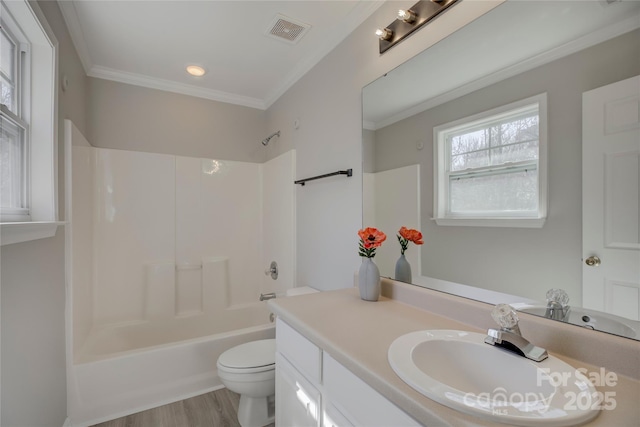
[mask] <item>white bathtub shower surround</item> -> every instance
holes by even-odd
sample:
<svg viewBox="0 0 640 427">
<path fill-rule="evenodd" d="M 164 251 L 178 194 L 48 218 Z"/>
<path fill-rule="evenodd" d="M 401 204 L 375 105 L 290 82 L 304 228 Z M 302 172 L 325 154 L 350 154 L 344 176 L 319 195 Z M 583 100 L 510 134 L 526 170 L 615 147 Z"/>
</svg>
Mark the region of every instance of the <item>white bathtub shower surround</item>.
<svg viewBox="0 0 640 427">
<path fill-rule="evenodd" d="M 187 326 L 181 332 L 175 329 L 168 334 L 178 341 L 144 350 L 123 351 L 116 356 L 93 362 L 74 364 L 68 389 L 69 420 L 74 427 L 84 427 L 197 395 L 223 387 L 217 375 L 216 360 L 227 349 L 246 342 L 275 337 L 273 324 L 269 324 L 183 341 L 177 335 L 184 333 L 183 339 L 188 338 L 192 333 Z M 128 340 L 149 339 L 147 334 L 164 336 L 166 331 L 160 325 L 155 332 L 143 327 L 136 331 L 123 329 L 118 331 L 128 335 L 104 337 L 115 345 L 126 347 Z"/>
<path fill-rule="evenodd" d="M 294 152 L 286 153 L 264 164 L 181 157 L 168 155 L 74 146 L 73 181 L 74 185 L 73 216 L 75 244 L 73 251 L 74 265 L 74 323 L 76 330 L 82 333 L 75 337 L 75 360 L 81 361 L 95 356 L 94 351 L 82 351 L 82 342 L 90 342 L 86 324 L 90 317 L 93 331 L 102 331 L 108 328 L 196 316 L 228 324 L 224 312 L 258 305 L 260 292 L 285 291 L 293 286 L 294 266 L 294 197 L 293 182 Z M 262 273 L 269 260 L 277 260 L 281 274 L 276 282 Z"/>
<path fill-rule="evenodd" d="M 216 336 L 256 327 L 261 327 L 269 323 L 269 312 L 265 303 L 251 305 L 208 313 L 200 316 L 185 316 L 177 318 L 154 319 L 153 321 L 145 321 L 127 324 L 116 324 L 93 328 L 90 334 L 82 347 L 82 351 L 76 357 L 76 363 L 81 364 L 116 357 L 129 352 L 142 350 L 193 339 Z"/>
<path fill-rule="evenodd" d="M 201 297 L 202 287 L 201 274 L 204 270 L 198 270 L 203 257 L 227 257 L 228 274 L 227 295 L 230 307 L 257 302 L 262 278 L 261 258 L 262 228 L 262 168 L 260 164 L 180 157 L 176 157 L 176 190 L 175 255 L 176 265 L 177 307 L 181 313 L 198 312 L 195 305 Z"/>
<path fill-rule="evenodd" d="M 262 274 L 262 282 L 261 293 L 273 292 L 282 293 L 294 288 L 296 275 L 295 256 L 296 240 L 295 236 L 296 222 L 295 196 L 296 186 L 292 184 L 295 179 L 295 151 L 293 150 L 262 164 L 262 170 L 263 188 L 277 189 L 265 192 L 262 198 L 262 218 L 264 226 L 262 231 L 263 247 L 261 267 L 263 273 L 269 266 L 272 261 L 276 261 L 278 265 L 278 279 L 274 280 L 268 275 Z"/>
<path fill-rule="evenodd" d="M 179 238 L 175 231 L 176 211 L 175 196 L 178 190 L 175 180 L 175 156 L 94 148 L 96 157 L 95 182 L 95 202 L 93 224 L 94 257 L 93 314 L 94 327 L 115 323 L 132 322 L 144 320 L 144 310 L 147 291 L 147 282 L 145 276 L 145 265 L 149 263 L 174 260 L 176 243 Z M 73 283 L 78 287 L 86 285 L 81 283 Z"/>
<path fill-rule="evenodd" d="M 216 358 L 228 348 L 251 340 L 272 338 L 274 334 L 265 302 L 259 302 L 259 294 L 292 287 L 294 274 L 294 152 L 290 151 L 264 164 L 181 157 L 169 155 L 93 148 L 69 122 L 69 141 L 68 202 L 70 219 L 68 256 L 70 272 L 68 302 L 72 309 L 68 325 L 68 387 L 69 417 L 74 426 L 86 425 L 202 393 L 221 387 L 215 366 Z M 265 259 L 278 260 L 282 276 L 275 283 L 263 274 Z M 272 200 L 277 200 L 284 212 L 264 212 L 273 208 Z M 276 230 L 277 239 L 271 234 L 265 239 L 265 230 Z"/>
</svg>

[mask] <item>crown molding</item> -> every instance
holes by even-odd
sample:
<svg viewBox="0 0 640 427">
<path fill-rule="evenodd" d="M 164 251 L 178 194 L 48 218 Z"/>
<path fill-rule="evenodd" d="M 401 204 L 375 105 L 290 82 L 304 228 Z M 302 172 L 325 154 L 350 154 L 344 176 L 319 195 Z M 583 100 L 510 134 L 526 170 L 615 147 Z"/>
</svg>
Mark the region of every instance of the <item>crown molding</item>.
<svg viewBox="0 0 640 427">
<path fill-rule="evenodd" d="M 377 130 L 376 125 L 373 121 L 363 120 L 363 129 L 368 130 L 374 131 Z"/>
<path fill-rule="evenodd" d="M 154 89 L 187 95 L 211 100 L 254 108 L 264 110 L 265 106 L 264 101 L 260 99 L 204 88 L 198 86 L 180 83 L 174 81 L 150 77 L 149 76 L 117 70 L 100 66 L 93 66 L 87 74 L 87 76 Z"/>
<path fill-rule="evenodd" d="M 640 21 L 637 14 L 615 24 L 604 27 L 597 31 L 586 35 L 560 46 L 508 67 L 449 91 L 431 98 L 392 116 L 374 123 L 373 130 L 377 130 L 432 108 L 488 86 L 572 54 L 606 41 L 636 29 L 640 27 Z"/>
<path fill-rule="evenodd" d="M 80 22 L 75 5 L 73 1 L 57 1 L 58 5 L 60 9 L 74 46 L 79 57 L 85 72 L 88 75 L 93 66 L 93 64 Z"/>
</svg>

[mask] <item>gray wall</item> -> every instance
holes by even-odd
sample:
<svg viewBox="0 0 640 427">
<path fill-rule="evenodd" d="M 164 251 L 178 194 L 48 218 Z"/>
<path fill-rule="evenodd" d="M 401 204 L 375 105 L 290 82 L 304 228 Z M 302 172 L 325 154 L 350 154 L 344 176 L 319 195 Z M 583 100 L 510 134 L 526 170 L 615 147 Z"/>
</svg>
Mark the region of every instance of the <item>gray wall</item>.
<svg viewBox="0 0 640 427">
<path fill-rule="evenodd" d="M 261 110 L 198 98 L 190 96 L 130 85 L 101 79 L 89 78 L 88 91 L 89 95 L 88 130 L 85 136 L 92 145 L 96 147 L 128 150 L 261 163 L 267 159 L 267 149 L 260 143 L 269 133 L 266 127 L 265 112 Z"/>
<path fill-rule="evenodd" d="M 56 237 L 5 246 L 1 248 L 2 268 L 1 279 L 2 305 L 1 309 L 2 369 L 2 415 L 1 426 L 6 427 L 59 427 L 63 425 L 67 414 L 66 397 L 65 331 L 64 313 L 65 301 L 64 276 L 64 228 L 60 227 Z"/>
<path fill-rule="evenodd" d="M 375 141 L 376 135 L 375 131 L 364 129 L 363 130 L 362 140 L 363 170 L 364 173 L 371 173 L 375 172 L 376 158 L 375 160 L 376 153 L 375 148 L 376 150 Z"/>
<path fill-rule="evenodd" d="M 56 237 L 0 247 L 1 274 L 0 279 L 1 305 L 0 309 L 1 339 L 1 417 L 0 424 L 4 427 L 42 427 L 62 426 L 66 418 L 65 312 L 64 228 L 59 226 Z M 85 75 L 70 38 L 56 2 L 40 1 L 40 6 L 59 43 L 59 76 L 66 75 L 70 83 L 66 93 L 59 89 L 58 118 L 59 198 L 60 218 L 64 218 L 64 153 L 63 120 L 70 117 L 81 131 L 85 131 Z"/>
<path fill-rule="evenodd" d="M 627 34 L 540 67 L 421 113 L 376 131 L 375 140 L 375 171 L 382 171 L 420 162 L 423 182 L 421 193 L 422 225 L 425 243 L 422 250 L 422 270 L 424 275 L 542 300 L 548 288 L 557 287 L 567 290 L 574 304 L 581 304 L 581 217 L 581 188 L 582 92 L 640 74 L 640 29 Z M 433 212 L 433 127 L 445 123 L 543 92 L 548 92 L 549 131 L 548 136 L 549 217 L 542 229 L 437 226 L 431 219 Z M 415 143 L 419 139 L 425 140 L 425 148 L 417 151 Z"/>
</svg>

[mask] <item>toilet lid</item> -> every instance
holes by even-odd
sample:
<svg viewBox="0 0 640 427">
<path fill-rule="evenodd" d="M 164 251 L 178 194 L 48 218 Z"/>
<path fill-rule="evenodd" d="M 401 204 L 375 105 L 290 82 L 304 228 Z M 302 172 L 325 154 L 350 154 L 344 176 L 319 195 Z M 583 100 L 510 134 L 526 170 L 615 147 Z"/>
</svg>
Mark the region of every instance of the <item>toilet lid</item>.
<svg viewBox="0 0 640 427">
<path fill-rule="evenodd" d="M 241 369 L 246 369 L 267 366 L 275 364 L 275 354 L 276 348 L 275 339 L 266 339 L 262 340 L 254 341 L 239 345 L 228 350 L 221 354 L 218 360 L 218 364 L 228 368 Z"/>
</svg>

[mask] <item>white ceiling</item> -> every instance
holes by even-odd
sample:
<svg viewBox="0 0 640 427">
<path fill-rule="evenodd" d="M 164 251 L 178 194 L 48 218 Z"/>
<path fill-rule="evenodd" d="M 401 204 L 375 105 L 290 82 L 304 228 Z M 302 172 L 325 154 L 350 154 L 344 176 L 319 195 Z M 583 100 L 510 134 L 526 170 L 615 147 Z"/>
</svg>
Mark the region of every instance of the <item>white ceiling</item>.
<svg viewBox="0 0 640 427">
<path fill-rule="evenodd" d="M 262 109 L 267 108 L 379 7 L 384 2 L 367 0 L 314 1 L 288 1 L 150 0 L 134 1 L 60 0 L 60 7 L 87 75 Z M 310 29 L 295 45 L 266 36 L 277 14 L 311 25 Z M 197 64 L 208 70 L 206 75 L 198 78 L 186 74 L 185 67 L 189 64 Z"/>
<path fill-rule="evenodd" d="M 504 3 L 452 35 L 367 86 L 363 91 L 363 126 L 368 129 L 379 129 L 443 103 L 502 80 L 640 27 L 640 0 L 610 2 L 603 0 L 534 1 L 513 0 Z"/>
</svg>

